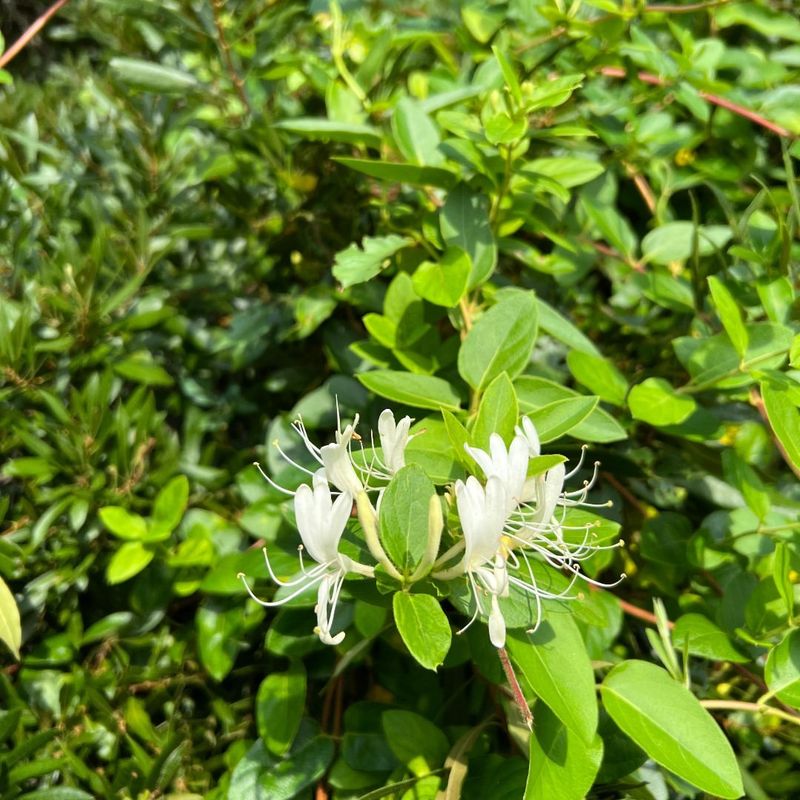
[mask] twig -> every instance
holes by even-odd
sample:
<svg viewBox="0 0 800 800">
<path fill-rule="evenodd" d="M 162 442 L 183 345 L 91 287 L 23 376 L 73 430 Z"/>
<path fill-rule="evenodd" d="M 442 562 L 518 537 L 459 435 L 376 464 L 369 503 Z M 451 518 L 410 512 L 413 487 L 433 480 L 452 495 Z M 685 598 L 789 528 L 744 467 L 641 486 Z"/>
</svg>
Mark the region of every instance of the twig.
<svg viewBox="0 0 800 800">
<path fill-rule="evenodd" d="M 754 702 L 727 700 L 701 700 L 700 702 L 703 707 L 710 710 L 739 710 L 762 714 L 771 714 L 796 725 L 800 725 L 800 717 L 770 706 Z"/>
<path fill-rule="evenodd" d="M 244 84 L 243 80 L 236 70 L 232 60 L 230 48 L 225 35 L 220 15 L 224 6 L 224 0 L 211 0 L 212 14 L 219 41 L 220 48 L 227 71 L 240 99 L 247 110 L 248 114 L 252 115 L 253 110 L 244 88 Z"/>
<path fill-rule="evenodd" d="M 12 60 L 49 21 L 69 0 L 58 0 L 54 4 L 36 19 L 5 53 L 0 54 L 0 68 L 2 68 Z"/>
<path fill-rule="evenodd" d="M 527 727 L 532 730 L 533 724 L 533 716 L 531 711 L 517 678 L 505 648 L 498 648 L 498 654 L 506 677 L 511 687 L 513 698 L 520 712 Z"/>
<path fill-rule="evenodd" d="M 701 90 L 698 93 L 700 97 L 710 103 L 726 109 L 761 126 L 782 137 L 793 138 L 793 134 L 785 128 L 746 108 L 727 99 Z M 671 82 L 665 80 L 651 73 L 641 71 L 635 76 L 641 81 L 647 84 L 664 88 L 671 86 Z M 629 77 L 627 72 L 623 67 L 607 66 L 600 69 L 600 73 L 606 77 L 619 78 Z"/>
<path fill-rule="evenodd" d="M 611 473 L 603 471 L 599 474 L 603 481 L 608 483 L 639 513 L 643 516 L 647 516 L 647 509 L 634 494 Z"/>
<path fill-rule="evenodd" d="M 655 215 L 656 207 L 656 202 L 654 194 L 647 180 L 637 168 L 628 162 L 622 161 L 623 165 L 630 176 L 648 208 L 651 214 Z"/>
<path fill-rule="evenodd" d="M 800 479 L 800 469 L 793 463 L 782 442 L 776 435 L 771 424 L 762 398 L 757 388 L 753 387 L 750 391 L 749 399 L 750 403 L 757 409 L 774 442 L 784 461 L 795 475 Z"/>
</svg>

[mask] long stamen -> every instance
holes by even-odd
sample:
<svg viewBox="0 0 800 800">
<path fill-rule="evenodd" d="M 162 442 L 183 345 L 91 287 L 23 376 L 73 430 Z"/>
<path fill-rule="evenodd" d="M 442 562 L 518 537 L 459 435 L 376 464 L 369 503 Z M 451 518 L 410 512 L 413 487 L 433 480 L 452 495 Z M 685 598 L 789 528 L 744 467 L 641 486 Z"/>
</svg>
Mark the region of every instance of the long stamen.
<svg viewBox="0 0 800 800">
<path fill-rule="evenodd" d="M 569 472 L 565 474 L 564 479 L 565 481 L 576 475 L 581 468 L 584 460 L 585 454 L 588 449 L 588 445 L 582 445 L 579 460 L 576 466 Z"/>
<path fill-rule="evenodd" d="M 287 587 L 298 585 L 310 578 L 316 577 L 318 573 L 325 570 L 330 565 L 326 564 L 320 564 L 308 572 L 304 569 L 303 564 L 301 559 L 301 565 L 302 577 L 288 581 L 284 581 L 277 576 L 272 567 L 268 555 L 267 548 L 263 547 L 263 552 L 268 571 L 272 580 L 280 586 Z M 297 549 L 301 552 L 302 545 Z"/>
<path fill-rule="evenodd" d="M 278 607 L 294 599 L 304 593 L 309 588 L 324 578 L 325 572 L 313 578 L 304 585 L 286 597 L 276 601 L 264 601 L 255 595 L 248 583 L 244 573 L 240 573 L 236 576 L 241 579 L 248 593 L 252 599 L 260 605 L 266 607 Z"/>
<path fill-rule="evenodd" d="M 293 497 L 295 496 L 295 492 L 282 487 L 269 477 L 258 462 L 252 462 L 264 479 L 275 489 L 285 494 Z"/>
<path fill-rule="evenodd" d="M 277 440 L 274 440 L 273 445 L 286 462 L 299 470 L 313 477 L 314 472 L 304 467 L 295 461 L 289 456 L 284 451 Z M 319 459 L 321 464 L 321 459 Z"/>
</svg>

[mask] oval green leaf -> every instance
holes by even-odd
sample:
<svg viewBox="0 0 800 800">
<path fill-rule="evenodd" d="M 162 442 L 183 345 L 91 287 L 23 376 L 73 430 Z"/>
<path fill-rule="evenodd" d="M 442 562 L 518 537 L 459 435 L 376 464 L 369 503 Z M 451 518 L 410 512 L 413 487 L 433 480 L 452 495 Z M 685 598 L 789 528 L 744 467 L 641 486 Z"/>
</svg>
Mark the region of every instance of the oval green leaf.
<svg viewBox="0 0 800 800">
<path fill-rule="evenodd" d="M 438 601 L 433 596 L 426 594 L 413 594 L 403 591 L 395 593 L 393 600 L 393 608 L 396 625 L 401 636 L 409 651 L 421 666 L 435 671 L 443 662 L 450 648 L 452 633 L 448 620 Z"/>
</svg>

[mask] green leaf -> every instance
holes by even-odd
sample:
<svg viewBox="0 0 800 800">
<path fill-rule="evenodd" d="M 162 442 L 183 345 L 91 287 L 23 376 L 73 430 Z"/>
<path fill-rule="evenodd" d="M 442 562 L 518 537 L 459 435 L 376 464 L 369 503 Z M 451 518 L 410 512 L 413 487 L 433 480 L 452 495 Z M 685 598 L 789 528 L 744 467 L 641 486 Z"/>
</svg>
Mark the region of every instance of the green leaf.
<svg viewBox="0 0 800 800">
<path fill-rule="evenodd" d="M 535 159 L 526 164 L 526 169 L 553 179 L 568 189 L 589 182 L 606 171 L 605 165 L 592 159 L 573 157 L 550 157 Z"/>
<path fill-rule="evenodd" d="M 618 369 L 607 359 L 600 356 L 572 349 L 567 356 L 567 364 L 575 379 L 603 400 L 618 406 L 624 406 L 625 398 L 629 387 L 627 381 Z"/>
<path fill-rule="evenodd" d="M 448 194 L 440 214 L 441 235 L 447 245 L 457 247 L 467 253 L 471 260 L 472 266 L 468 287 L 472 289 L 481 284 L 490 276 L 495 267 L 497 258 L 497 250 L 490 224 L 487 197 L 473 192 L 465 183 L 460 183 Z"/>
<path fill-rule="evenodd" d="M 775 693 L 780 700 L 800 710 L 800 629 L 793 629 L 786 634 L 780 643 L 771 649 L 767 657 L 765 668 L 765 678 L 770 691 Z"/>
<path fill-rule="evenodd" d="M 461 464 L 470 469 L 476 465 L 463 447 L 470 442 L 470 435 L 466 427 L 457 419 L 453 413 L 447 410 L 443 409 L 442 414 L 446 432 L 456 457 Z"/>
<path fill-rule="evenodd" d="M 389 747 L 400 762 L 419 775 L 432 771 L 443 764 L 450 748 L 449 742 L 442 730 L 424 717 L 411 711 L 391 709 L 384 712 L 381 716 L 381 722 Z"/>
<path fill-rule="evenodd" d="M 507 649 L 524 682 L 586 746 L 594 743 L 598 720 L 598 712 L 593 669 L 582 637 L 572 614 L 553 612 L 547 614 L 535 632 L 530 634 L 520 631 L 510 631 L 507 641 Z"/>
<path fill-rule="evenodd" d="M 188 91 L 199 87 L 198 81 L 189 73 L 160 64 L 137 59 L 121 58 L 112 58 L 109 65 L 115 77 L 127 85 L 146 91 L 162 94 L 184 94 Z"/>
<path fill-rule="evenodd" d="M 535 711 L 535 723 L 529 745 L 529 766 L 524 800 L 583 800 L 593 784 L 603 758 L 603 741 L 597 734 L 589 745 L 562 723 L 554 713 L 545 704 L 537 704 Z"/>
<path fill-rule="evenodd" d="M 510 444 L 519 415 L 516 394 L 513 385 L 506 372 L 501 372 L 489 385 L 482 397 L 476 418 L 471 431 L 471 441 L 473 445 L 488 451 L 490 437 L 493 432 L 499 434 L 506 444 Z"/>
<path fill-rule="evenodd" d="M 273 127 L 293 133 L 310 140 L 332 141 L 378 148 L 382 145 L 382 137 L 380 131 L 372 126 L 361 123 L 345 122 L 325 118 L 303 117 L 292 118 L 274 123 Z"/>
<path fill-rule="evenodd" d="M 444 423 L 435 417 L 426 417 L 415 424 L 411 429 L 413 437 L 406 448 L 405 457 L 407 464 L 418 464 L 433 482 L 439 485 L 448 484 L 462 475 Z"/>
<path fill-rule="evenodd" d="M 526 132 L 527 128 L 527 122 L 525 118 L 512 117 L 504 112 L 500 112 L 489 117 L 485 124 L 485 134 L 488 141 L 495 146 L 504 145 L 512 145 L 522 139 Z"/>
<path fill-rule="evenodd" d="M 410 98 L 403 98 L 397 104 L 393 113 L 391 122 L 392 132 L 399 148 L 404 157 L 413 163 L 421 165 L 437 165 L 443 161 L 443 154 L 439 151 L 440 137 L 438 129 L 429 116 L 423 111 L 418 102 Z"/>
<path fill-rule="evenodd" d="M 21 636 L 21 623 L 19 611 L 13 595 L 4 580 L 0 577 L 0 639 L 9 649 L 18 661 L 20 657 Z"/>
<path fill-rule="evenodd" d="M 105 527 L 113 534 L 119 538 L 126 540 L 140 540 L 145 538 L 147 534 L 147 522 L 143 517 L 118 506 L 108 506 L 100 509 L 99 516 Z"/>
<path fill-rule="evenodd" d="M 567 398 L 549 403 L 527 414 L 535 424 L 541 443 L 553 441 L 574 430 L 582 421 L 586 420 L 596 407 L 598 403 L 598 397 L 579 396 L 571 398 Z"/>
<path fill-rule="evenodd" d="M 794 369 L 800 369 L 800 333 L 794 336 L 791 346 L 789 358 L 791 367 Z"/>
<path fill-rule="evenodd" d="M 800 412 L 791 399 L 790 391 L 786 388 L 768 380 L 761 382 L 760 387 L 764 404 L 770 424 L 775 435 L 782 444 L 786 456 L 794 466 L 796 470 L 800 471 Z"/>
<path fill-rule="evenodd" d="M 395 593 L 393 600 L 394 617 L 399 632 L 411 655 L 425 668 L 435 671 L 444 661 L 450 647 L 452 635 L 448 620 L 438 601 L 429 594 L 413 594 L 401 591 Z"/>
<path fill-rule="evenodd" d="M 155 551 L 139 541 L 131 541 L 124 544 L 115 552 L 107 566 L 106 573 L 106 582 L 112 585 L 126 581 L 138 574 L 152 561 Z"/>
<path fill-rule="evenodd" d="M 659 378 L 649 378 L 641 383 L 634 386 L 628 396 L 628 404 L 633 417 L 655 426 L 677 425 L 685 421 L 696 409 L 696 403 L 691 396 L 679 394 L 666 380 Z"/>
<path fill-rule="evenodd" d="M 731 231 L 728 226 L 718 225 L 699 225 L 686 221 L 665 223 L 647 234 L 642 241 L 642 253 L 644 261 L 665 265 L 678 261 L 683 261 L 689 258 L 696 248 L 699 255 L 709 255 L 724 247 L 731 238 Z"/>
<path fill-rule="evenodd" d="M 454 411 L 460 409 L 460 398 L 454 387 L 446 381 L 437 377 L 390 370 L 373 370 L 373 371 L 357 374 L 358 380 L 370 391 L 377 395 L 409 406 L 436 410 L 443 409 Z"/>
<path fill-rule="evenodd" d="M 714 306 L 725 330 L 739 355 L 744 357 L 748 347 L 748 334 L 744 322 L 741 309 L 727 287 L 715 276 L 709 276 L 708 281 Z"/>
<path fill-rule="evenodd" d="M 303 790 L 309 788 L 319 781 L 325 773 L 335 754 L 335 744 L 329 736 L 318 735 L 304 741 L 287 756 L 269 769 L 262 771 L 258 779 L 258 792 L 255 797 L 251 794 L 242 796 L 242 800 L 290 800 L 302 796 Z"/>
<path fill-rule="evenodd" d="M 412 244 L 412 240 L 406 237 L 391 234 L 383 237 L 363 237 L 361 249 L 355 242 L 336 254 L 333 269 L 333 275 L 341 284 L 344 288 L 370 280 L 388 265 L 384 263 L 400 250 Z"/>
<path fill-rule="evenodd" d="M 474 323 L 461 345 L 458 356 L 458 372 L 474 390 L 482 391 L 502 372 L 507 372 L 511 378 L 519 374 L 529 362 L 537 331 L 537 306 L 532 292 L 519 292 L 506 297 L 488 310 Z"/>
<path fill-rule="evenodd" d="M 528 414 L 550 403 L 560 400 L 585 396 L 547 379 L 527 375 L 516 379 L 514 383 L 522 414 Z M 605 410 L 597 406 L 587 417 L 567 434 L 581 442 L 610 442 L 626 439 L 625 429 Z"/>
<path fill-rule="evenodd" d="M 765 486 L 753 468 L 742 459 L 734 449 L 727 449 L 722 454 L 722 463 L 725 480 L 741 492 L 748 507 L 762 520 L 766 517 L 770 510 L 771 505 L 769 495 Z"/>
<path fill-rule="evenodd" d="M 700 614 L 690 613 L 682 616 L 676 621 L 672 633 L 672 639 L 678 652 L 682 652 L 687 642 L 689 654 L 716 661 L 728 661 L 736 663 L 746 663 L 749 659 L 737 651 L 726 634 L 708 618 Z"/>
<path fill-rule="evenodd" d="M 424 261 L 417 268 L 413 276 L 413 286 L 418 295 L 431 303 L 449 308 L 456 306 L 466 290 L 472 266 L 468 254 L 456 247 L 449 247 L 438 262 Z"/>
<path fill-rule="evenodd" d="M 792 568 L 791 559 L 791 554 L 787 542 L 778 542 L 775 547 L 773 566 L 773 579 L 776 585 L 778 592 L 783 600 L 786 607 L 788 619 L 791 621 L 794 615 L 794 585 L 791 578 L 791 572 Z"/>
<path fill-rule="evenodd" d="M 161 366 L 154 361 L 152 355 L 146 351 L 139 351 L 113 364 L 114 371 L 122 377 L 134 382 L 149 386 L 172 386 L 174 381 L 171 375 Z"/>
<path fill-rule="evenodd" d="M 657 762 L 691 784 L 712 795 L 734 799 L 744 795 L 738 764 L 730 744 L 714 720 L 686 688 L 672 679 L 665 670 L 647 662 L 632 660 L 618 665 L 608 673 L 600 689 L 606 710 L 619 727 Z"/>
<path fill-rule="evenodd" d="M 379 518 L 380 539 L 390 559 L 404 576 L 409 576 L 422 559 L 428 543 L 428 519 L 430 499 L 436 492 L 434 485 L 420 466 L 413 464 L 401 469 L 393 476 L 381 498 Z"/>
<path fill-rule="evenodd" d="M 508 91 L 516 106 L 522 105 L 522 91 L 516 71 L 506 54 L 496 45 L 492 45 L 492 51 L 500 67 L 504 77 Z"/>
<path fill-rule="evenodd" d="M 542 331 L 564 343 L 574 350 L 600 357 L 601 354 L 595 345 L 570 321 L 542 299 L 537 296 L 537 302 L 539 326 Z"/>
<path fill-rule="evenodd" d="M 168 538 L 180 522 L 187 507 L 189 492 L 189 482 L 185 475 L 179 475 L 174 478 L 163 487 L 156 497 L 149 530 L 146 539 L 150 541 L 158 541 Z"/>
<path fill-rule="evenodd" d="M 255 703 L 256 723 L 259 735 L 270 752 L 278 756 L 285 754 L 290 748 L 299 729 L 306 701 L 306 675 L 304 667 L 300 662 L 294 661 L 286 672 L 273 672 L 263 679 L 258 690 Z"/>
<path fill-rule="evenodd" d="M 420 186 L 434 186 L 449 189 L 455 185 L 457 178 L 453 173 L 443 168 L 417 165 L 403 162 L 391 162 L 367 159 L 360 159 L 345 157 L 336 157 L 331 159 L 350 169 L 378 179 L 394 183 L 404 183 Z"/>
</svg>

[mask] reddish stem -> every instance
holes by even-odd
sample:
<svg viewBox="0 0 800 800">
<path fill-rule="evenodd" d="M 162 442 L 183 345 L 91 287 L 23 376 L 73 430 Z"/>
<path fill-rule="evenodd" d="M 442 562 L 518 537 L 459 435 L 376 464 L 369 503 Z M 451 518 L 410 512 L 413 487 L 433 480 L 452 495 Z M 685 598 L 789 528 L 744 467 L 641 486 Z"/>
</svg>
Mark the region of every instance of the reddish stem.
<svg viewBox="0 0 800 800">
<path fill-rule="evenodd" d="M 69 0 L 58 0 L 34 21 L 6 52 L 0 55 L 0 68 L 2 68 L 12 60 L 47 23 Z"/>
<path fill-rule="evenodd" d="M 505 648 L 498 648 L 498 654 L 506 677 L 510 685 L 513 698 L 522 716 L 525 723 L 530 730 L 533 726 L 533 716 L 515 673 L 507 652 Z"/>
</svg>

